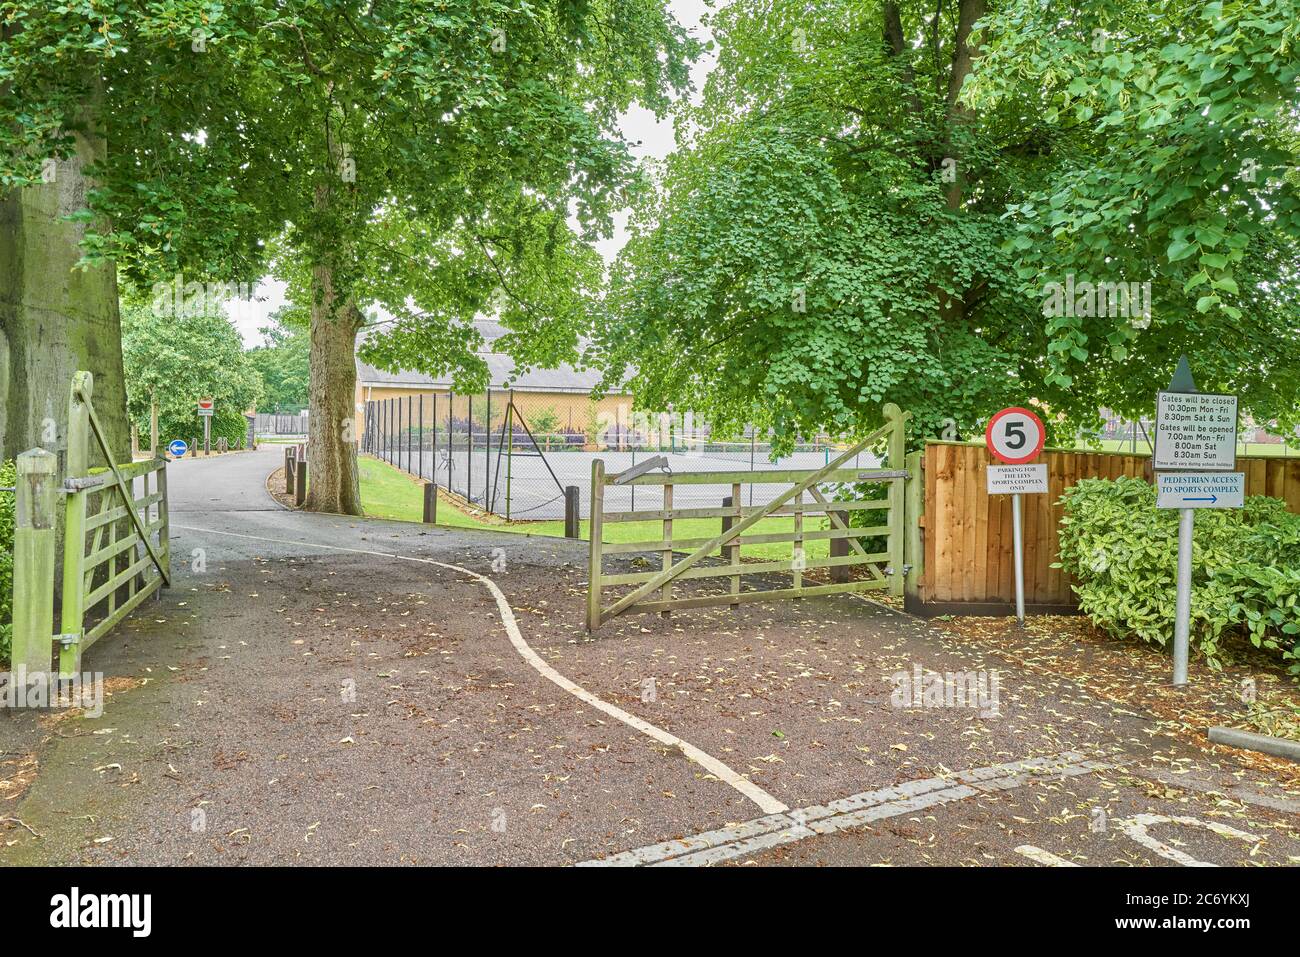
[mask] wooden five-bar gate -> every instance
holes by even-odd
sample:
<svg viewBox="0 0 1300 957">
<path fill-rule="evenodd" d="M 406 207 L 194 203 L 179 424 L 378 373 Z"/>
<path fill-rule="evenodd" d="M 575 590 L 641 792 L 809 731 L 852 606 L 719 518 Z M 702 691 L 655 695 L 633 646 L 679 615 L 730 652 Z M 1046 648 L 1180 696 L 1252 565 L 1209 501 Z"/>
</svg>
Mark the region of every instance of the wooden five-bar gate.
<svg viewBox="0 0 1300 957">
<path fill-rule="evenodd" d="M 79 672 L 81 654 L 160 587 L 171 583 L 165 459 L 161 458 L 117 466 L 92 403 L 93 379 L 87 371 L 74 375 L 69 406 L 66 478 L 61 488 L 56 485 L 57 457 L 45 449 L 34 449 L 17 457 L 12 665 L 30 675 L 48 672 L 57 647 L 59 677 L 67 679 Z M 59 632 L 53 630 L 56 561 L 56 514 L 59 493 L 63 494 L 64 531 L 61 561 L 62 584 Z M 92 435 L 109 467 L 93 471 L 88 467 Z"/>
<path fill-rule="evenodd" d="M 905 425 L 908 415 L 891 403 L 883 407 L 886 424 L 817 470 L 698 472 L 671 474 L 653 471 L 667 460 L 652 459 L 620 474 L 606 475 L 603 460 L 593 462 L 591 487 L 587 626 L 590 631 L 625 611 L 651 612 L 840 593 L 879 590 L 900 596 L 920 545 L 907 531 L 904 502 L 910 473 L 905 464 Z M 605 488 L 624 485 L 661 486 L 662 508 L 627 511 L 605 511 Z M 730 486 L 730 505 L 704 508 L 676 508 L 673 503 L 674 487 L 689 485 Z M 661 535 L 647 541 L 604 543 L 604 526 L 612 522 L 661 522 Z M 655 553 L 662 555 L 659 571 L 604 573 L 604 556 Z M 712 518 L 731 522 L 718 535 L 708 538 L 673 537 L 674 520 Z M 848 483 L 880 483 L 883 494 L 864 500 L 830 501 L 819 486 Z M 741 546 L 789 542 L 792 556 L 780 560 L 740 562 Z M 781 484 L 790 486 L 765 505 L 744 508 L 741 503 L 742 484 Z M 855 456 L 884 439 L 887 447 L 885 467 L 865 470 L 845 467 Z M 724 589 L 674 598 L 674 582 L 724 578 Z M 789 586 L 745 589 L 743 575 L 790 574 Z M 847 519 L 851 512 L 861 510 L 887 511 L 885 524 L 858 528 Z M 784 516 L 793 518 L 790 530 L 750 532 L 763 519 Z M 830 558 L 808 558 L 803 546 L 814 539 L 833 542 Z M 831 570 L 831 582 L 808 584 L 805 573 L 822 568 Z M 884 552 L 868 552 L 863 540 L 882 537 L 888 542 Z M 830 527 L 813 529 L 804 526 L 808 516 L 825 516 Z M 606 606 L 603 595 L 605 590 L 632 586 Z M 865 574 L 853 579 L 841 573 L 859 565 Z M 704 559 L 721 554 L 722 564 L 705 563 Z"/>
</svg>

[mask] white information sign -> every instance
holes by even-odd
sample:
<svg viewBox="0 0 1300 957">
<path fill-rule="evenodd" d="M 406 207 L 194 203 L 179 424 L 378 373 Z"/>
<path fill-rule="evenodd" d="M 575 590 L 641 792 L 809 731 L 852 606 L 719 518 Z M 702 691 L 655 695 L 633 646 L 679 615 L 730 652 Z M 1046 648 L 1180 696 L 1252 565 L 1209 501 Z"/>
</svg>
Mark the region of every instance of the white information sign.
<svg viewBox="0 0 1300 957">
<path fill-rule="evenodd" d="M 1157 475 L 1157 507 L 1170 509 L 1213 508 L 1240 508 L 1244 507 L 1245 487 L 1245 475 L 1239 472 L 1222 473 L 1161 473 Z"/>
<path fill-rule="evenodd" d="M 990 465 L 986 467 L 987 493 L 991 495 L 1000 494 L 1035 494 L 1048 492 L 1048 483 L 1047 464 L 1042 463 L 1018 465 Z"/>
<path fill-rule="evenodd" d="M 1233 470 L 1236 464 L 1237 422 L 1237 397 L 1233 395 L 1160 391 L 1158 395 L 1153 463 L 1154 470 Z"/>
</svg>

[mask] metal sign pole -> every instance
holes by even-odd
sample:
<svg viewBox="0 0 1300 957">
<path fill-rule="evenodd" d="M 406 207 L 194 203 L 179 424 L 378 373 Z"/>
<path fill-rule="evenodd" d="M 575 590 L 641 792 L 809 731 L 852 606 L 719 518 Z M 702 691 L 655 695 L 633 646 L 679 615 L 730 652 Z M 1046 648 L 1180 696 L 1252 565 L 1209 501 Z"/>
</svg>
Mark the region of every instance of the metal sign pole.
<svg viewBox="0 0 1300 957">
<path fill-rule="evenodd" d="M 1016 599 L 1016 613 L 1019 626 L 1023 629 L 1025 618 L 1024 585 L 1023 552 L 1022 495 L 1015 493 L 1012 497 L 1013 515 L 1013 531 Z"/>
<path fill-rule="evenodd" d="M 1188 672 L 1191 594 L 1192 586 L 1192 553 L 1195 509 L 1185 508 L 1179 510 L 1179 543 L 1177 573 L 1177 587 L 1173 665 L 1173 684 L 1177 687 L 1188 683 Z"/>
<path fill-rule="evenodd" d="M 204 430 L 204 455 L 206 456 L 210 454 L 210 428 L 211 416 L 203 416 Z"/>
</svg>

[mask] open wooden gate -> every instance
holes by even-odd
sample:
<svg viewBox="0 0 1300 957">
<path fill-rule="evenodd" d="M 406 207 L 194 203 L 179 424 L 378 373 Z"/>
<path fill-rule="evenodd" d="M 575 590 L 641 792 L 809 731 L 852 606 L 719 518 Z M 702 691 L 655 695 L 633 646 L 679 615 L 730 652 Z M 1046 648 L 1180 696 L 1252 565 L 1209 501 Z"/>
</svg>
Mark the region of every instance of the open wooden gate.
<svg viewBox="0 0 1300 957">
<path fill-rule="evenodd" d="M 589 533 L 590 547 L 587 627 L 589 632 L 626 611 L 660 611 L 829 594 L 880 590 L 902 596 L 912 538 L 906 534 L 905 511 L 905 425 L 908 415 L 891 403 L 883 408 L 886 424 L 819 469 L 672 473 L 653 472 L 655 459 L 621 474 L 606 475 L 603 460 L 593 461 Z M 662 486 L 662 508 L 606 512 L 605 489 L 624 485 Z M 719 485 L 732 488 L 731 504 L 723 507 L 673 508 L 674 486 Z M 662 536 L 648 541 L 604 543 L 604 527 L 608 522 L 662 522 Z M 604 555 L 657 553 L 662 556 L 660 571 L 604 574 Z M 844 483 L 879 483 L 885 486 L 883 496 L 857 501 L 830 501 L 818 486 Z M 731 523 L 713 538 L 673 538 L 674 519 L 715 518 Z M 740 562 L 741 545 L 790 542 L 791 557 L 772 561 Z M 673 598 L 673 581 L 729 578 L 727 590 Z M 765 505 L 746 507 L 741 504 L 742 485 L 781 484 L 790 486 Z M 846 467 L 846 463 L 884 438 L 888 440 L 886 467 L 865 470 Z M 742 576 L 763 573 L 790 573 L 790 587 L 742 589 Z M 886 523 L 869 527 L 853 527 L 847 516 L 858 510 L 887 510 Z M 747 534 L 759 521 L 774 516 L 793 516 L 793 529 Z M 832 554 L 826 558 L 808 558 L 803 545 L 814 540 L 830 540 Z M 805 572 L 830 568 L 832 582 L 805 584 Z M 886 551 L 869 553 L 861 540 L 886 536 Z M 604 590 L 634 585 L 607 606 L 602 603 Z M 830 528 L 804 528 L 808 516 L 826 516 Z M 851 580 L 846 574 L 853 566 L 863 566 L 867 575 Z M 710 555 L 722 555 L 723 564 L 703 563 Z M 673 554 L 690 549 L 683 558 Z"/>
</svg>

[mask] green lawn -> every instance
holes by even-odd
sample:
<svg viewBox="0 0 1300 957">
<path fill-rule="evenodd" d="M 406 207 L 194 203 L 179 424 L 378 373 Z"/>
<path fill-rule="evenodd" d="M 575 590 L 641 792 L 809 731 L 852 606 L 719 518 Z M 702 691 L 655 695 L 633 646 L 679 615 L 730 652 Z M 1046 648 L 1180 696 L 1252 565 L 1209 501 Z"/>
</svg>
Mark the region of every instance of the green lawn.
<svg viewBox="0 0 1300 957">
<path fill-rule="evenodd" d="M 414 479 L 384 462 L 362 457 L 359 462 L 362 501 L 367 515 L 390 520 L 420 522 L 423 516 L 422 485 Z M 563 520 L 528 522 L 497 522 L 475 519 L 442 499 L 438 509 L 438 524 L 454 527 L 489 529 L 527 535 L 563 537 Z M 656 521 L 605 524 L 603 538 L 606 543 L 660 540 L 662 525 Z M 673 525 L 673 538 L 709 538 L 721 532 L 720 519 L 676 519 Z M 787 543 L 742 545 L 741 556 L 776 560 L 790 557 L 791 545 Z M 752 528 L 754 535 L 793 530 L 793 517 L 766 518 Z M 827 557 L 829 543 L 825 540 L 807 542 L 806 553 L 809 558 Z M 825 518 L 810 518 L 805 521 L 806 528 L 819 529 L 827 527 Z M 588 522 L 583 520 L 579 531 L 585 540 L 588 533 Z"/>
</svg>

